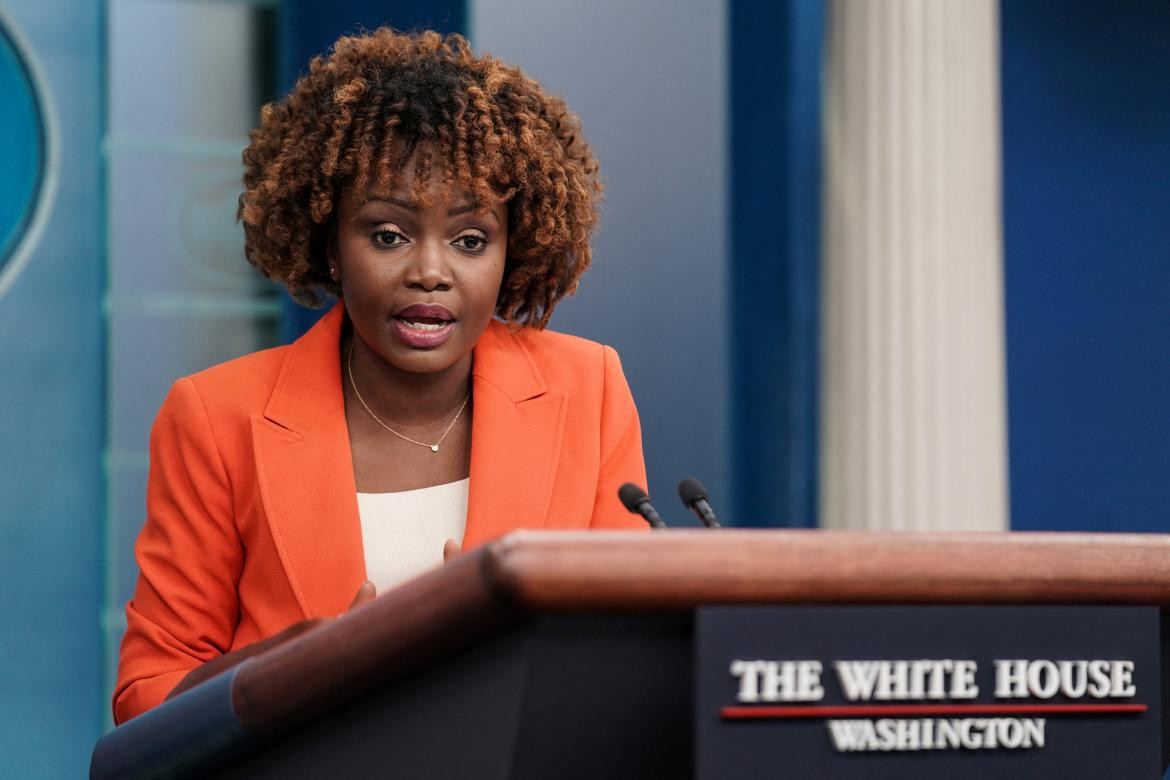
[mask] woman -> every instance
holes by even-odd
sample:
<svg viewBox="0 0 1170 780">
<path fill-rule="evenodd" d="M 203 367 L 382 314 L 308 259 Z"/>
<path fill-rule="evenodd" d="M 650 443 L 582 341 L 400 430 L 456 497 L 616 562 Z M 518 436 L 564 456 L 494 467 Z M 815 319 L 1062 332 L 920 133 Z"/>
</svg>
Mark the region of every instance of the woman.
<svg viewBox="0 0 1170 780">
<path fill-rule="evenodd" d="M 141 572 L 128 614 L 114 702 L 115 720 L 125 721 L 213 673 L 444 559 L 516 528 L 639 528 L 615 496 L 621 482 L 646 482 L 637 415 L 616 355 L 611 348 L 543 330 L 557 303 L 574 289 L 590 261 L 589 241 L 601 188 L 595 161 L 567 107 L 518 70 L 473 54 L 461 36 L 407 36 L 384 30 L 339 40 L 329 58 L 317 58 L 284 101 L 265 107 L 244 156 L 246 189 L 239 201 L 249 262 L 301 300 L 314 303 L 322 290 L 340 299 L 329 313 L 295 344 L 239 358 L 175 382 L 152 430 L 147 520 L 135 547 Z"/>
</svg>

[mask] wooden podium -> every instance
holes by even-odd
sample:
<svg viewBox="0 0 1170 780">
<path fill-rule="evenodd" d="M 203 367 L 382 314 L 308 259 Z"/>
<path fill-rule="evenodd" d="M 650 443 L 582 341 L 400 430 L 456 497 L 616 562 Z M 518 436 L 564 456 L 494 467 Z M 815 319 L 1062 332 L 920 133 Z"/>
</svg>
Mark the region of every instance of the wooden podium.
<svg viewBox="0 0 1170 780">
<path fill-rule="evenodd" d="M 687 778 L 694 774 L 694 614 L 704 604 L 1156 605 L 1162 607 L 1162 646 L 1166 649 L 1170 587 L 1170 535 L 1060 534 L 878 534 L 828 531 L 672 530 L 657 532 L 516 532 L 460 557 L 185 693 L 102 737 L 92 756 L 91 778 L 169 777 L 280 778 L 360 777 L 493 778 Z M 1162 649 L 1162 701 L 1169 701 L 1170 667 Z M 1164 737 L 1163 768 L 1170 756 Z"/>
</svg>

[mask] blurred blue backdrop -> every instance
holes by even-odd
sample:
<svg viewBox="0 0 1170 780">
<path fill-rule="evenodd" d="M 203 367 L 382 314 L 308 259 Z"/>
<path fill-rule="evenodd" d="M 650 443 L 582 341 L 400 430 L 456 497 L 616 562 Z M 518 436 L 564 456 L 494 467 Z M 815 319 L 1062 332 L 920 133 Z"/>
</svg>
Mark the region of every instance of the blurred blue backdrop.
<svg viewBox="0 0 1170 780">
<path fill-rule="evenodd" d="M 1007 2 L 1002 5 L 1002 59 L 1005 267 L 1011 515 L 1014 529 L 1170 531 L 1170 3 L 1154 0 L 1106 3 Z"/>
<path fill-rule="evenodd" d="M 80 777 L 85 772 L 88 751 L 103 728 L 101 629 L 103 485 L 100 467 L 105 419 L 103 331 L 101 309 L 103 285 L 103 202 L 98 153 L 102 124 L 102 29 L 99 3 L 50 0 L 16 7 L 0 4 L 0 47 L 10 47 L 0 58 L 4 88 L 0 93 L 0 190 L 6 213 L 4 269 L 0 270 L 0 351 L 6 367 L 0 385 L 0 591 L 7 626 L 0 634 L 0 688 L 6 702 L 0 713 L 0 776 L 16 778 Z M 38 214 L 37 192 L 46 186 L 52 198 Z M 27 250 L 23 264 L 15 254 Z M 28 80 L 35 71 L 42 81 Z"/>
</svg>

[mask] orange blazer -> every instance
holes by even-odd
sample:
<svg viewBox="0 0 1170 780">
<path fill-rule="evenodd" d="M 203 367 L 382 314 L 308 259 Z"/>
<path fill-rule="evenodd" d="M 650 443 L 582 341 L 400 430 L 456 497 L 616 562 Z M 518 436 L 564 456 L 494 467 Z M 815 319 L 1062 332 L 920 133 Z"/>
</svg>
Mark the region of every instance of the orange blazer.
<svg viewBox="0 0 1170 780">
<path fill-rule="evenodd" d="M 135 546 L 140 573 L 133 599 L 129 602 L 114 699 L 115 722 L 124 721 L 156 705 L 192 669 L 217 656 L 275 634 L 303 618 L 340 615 L 367 578 L 340 374 L 339 340 L 344 313 L 340 303 L 294 344 L 248 355 L 176 381 L 163 404 L 151 433 L 146 522 Z M 645 528 L 643 521 L 625 511 L 615 494 L 624 481 L 646 484 L 639 420 L 615 350 L 568 335 L 529 329 L 513 332 L 493 321 L 473 350 L 473 415 L 468 512 L 463 548 L 473 548 L 514 529 Z"/>
</svg>

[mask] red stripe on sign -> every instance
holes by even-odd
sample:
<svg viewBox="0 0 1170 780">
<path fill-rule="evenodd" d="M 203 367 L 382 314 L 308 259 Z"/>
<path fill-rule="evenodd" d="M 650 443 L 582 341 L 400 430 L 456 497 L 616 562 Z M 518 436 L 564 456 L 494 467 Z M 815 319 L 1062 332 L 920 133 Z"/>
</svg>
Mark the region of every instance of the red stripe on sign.
<svg viewBox="0 0 1170 780">
<path fill-rule="evenodd" d="M 824 718 L 874 717 L 881 716 L 918 715 L 1027 714 L 1106 714 L 1139 713 L 1148 711 L 1148 705 L 1142 704 L 977 704 L 961 705 L 947 704 L 929 705 L 855 705 L 833 706 L 731 706 L 721 709 L 723 719 Z"/>
</svg>

